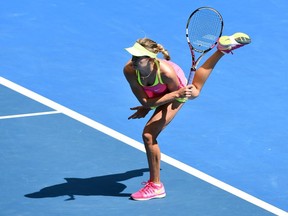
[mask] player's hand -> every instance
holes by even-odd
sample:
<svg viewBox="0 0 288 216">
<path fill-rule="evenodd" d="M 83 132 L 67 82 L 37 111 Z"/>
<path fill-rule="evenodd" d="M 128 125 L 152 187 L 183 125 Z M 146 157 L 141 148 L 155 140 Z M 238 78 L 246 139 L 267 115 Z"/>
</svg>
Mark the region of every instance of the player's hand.
<svg viewBox="0 0 288 216">
<path fill-rule="evenodd" d="M 138 119 L 143 118 L 148 114 L 151 109 L 146 107 L 141 106 L 137 106 L 137 107 L 130 108 L 130 110 L 136 110 L 136 112 L 132 115 L 129 117 L 127 118 L 130 119 Z"/>
<path fill-rule="evenodd" d="M 178 90 L 178 91 L 180 98 L 188 98 L 192 97 L 193 93 L 194 88 L 195 89 L 194 85 L 190 84 L 192 85 L 188 85 L 183 87 Z"/>
<path fill-rule="evenodd" d="M 180 97 L 181 98 L 186 98 L 190 100 L 194 99 L 198 97 L 200 92 L 199 91 L 193 84 L 192 84 L 185 86 L 178 90 Z"/>
</svg>

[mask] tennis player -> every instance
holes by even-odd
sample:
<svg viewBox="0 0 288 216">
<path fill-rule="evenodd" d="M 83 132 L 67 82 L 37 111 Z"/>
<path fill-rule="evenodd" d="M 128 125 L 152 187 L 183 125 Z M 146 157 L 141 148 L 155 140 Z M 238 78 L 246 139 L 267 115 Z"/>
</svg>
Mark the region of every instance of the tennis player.
<svg viewBox="0 0 288 216">
<path fill-rule="evenodd" d="M 251 42 L 250 38 L 247 34 L 241 33 L 236 33 L 231 36 L 223 36 L 219 38 L 217 49 L 207 60 L 202 66 L 197 69 L 192 85 L 186 85 L 187 81 L 183 70 L 176 64 L 170 61 L 170 56 L 167 50 L 161 45 L 150 39 L 146 38 L 138 39 L 133 46 L 125 49 L 132 55 L 132 59 L 129 60 L 124 67 L 124 74 L 130 86 L 132 91 L 141 105 L 131 108 L 135 112 L 127 119 L 135 119 L 144 118 L 152 109 L 154 112 L 146 124 L 143 131 L 142 136 L 146 151 L 150 173 L 150 177 L 148 181 L 143 183 L 144 187 L 137 192 L 132 194 L 131 198 L 135 200 L 147 200 L 155 198 L 162 198 L 166 196 L 164 185 L 160 180 L 160 149 L 157 140 L 158 135 L 170 122 L 188 99 L 193 99 L 199 96 L 202 88 L 218 61 L 226 54 L 230 53 L 234 50 Z M 164 60 L 157 57 L 158 53 L 163 53 Z"/>
</svg>

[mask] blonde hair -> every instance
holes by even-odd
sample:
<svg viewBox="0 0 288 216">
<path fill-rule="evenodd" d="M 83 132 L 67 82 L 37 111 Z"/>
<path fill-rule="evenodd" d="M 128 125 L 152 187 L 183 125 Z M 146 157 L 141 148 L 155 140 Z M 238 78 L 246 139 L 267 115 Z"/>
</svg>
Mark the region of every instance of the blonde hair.
<svg viewBox="0 0 288 216">
<path fill-rule="evenodd" d="M 168 51 L 160 44 L 158 44 L 154 41 L 148 38 L 140 38 L 142 39 L 138 39 L 137 42 L 149 51 L 154 53 L 156 54 L 160 52 L 163 54 L 164 58 L 164 59 L 168 60 L 172 59 L 171 58 Z"/>
</svg>

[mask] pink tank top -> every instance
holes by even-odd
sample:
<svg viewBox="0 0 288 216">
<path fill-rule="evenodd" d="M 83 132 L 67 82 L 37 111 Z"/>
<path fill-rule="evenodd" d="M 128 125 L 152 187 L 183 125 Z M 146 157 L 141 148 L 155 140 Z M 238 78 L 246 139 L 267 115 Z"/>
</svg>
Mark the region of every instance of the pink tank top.
<svg viewBox="0 0 288 216">
<path fill-rule="evenodd" d="M 136 71 L 138 82 L 142 87 L 145 92 L 149 98 L 152 98 L 161 96 L 165 95 L 168 91 L 168 88 L 166 84 L 164 84 L 161 78 L 160 70 L 160 66 L 158 61 L 155 61 L 158 69 L 157 68 L 157 72 L 155 80 L 152 86 L 144 86 L 141 81 L 140 77 L 140 73 L 139 70 L 136 70 Z M 170 61 L 168 61 L 164 60 L 173 67 L 176 73 L 180 84 L 179 87 L 180 88 L 186 85 L 187 80 L 183 71 L 178 65 Z"/>
</svg>

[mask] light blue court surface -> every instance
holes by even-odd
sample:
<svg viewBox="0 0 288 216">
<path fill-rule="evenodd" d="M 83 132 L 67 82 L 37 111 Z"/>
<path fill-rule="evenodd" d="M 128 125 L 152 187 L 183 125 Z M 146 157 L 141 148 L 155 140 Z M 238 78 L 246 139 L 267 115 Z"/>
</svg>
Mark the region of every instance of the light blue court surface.
<svg viewBox="0 0 288 216">
<path fill-rule="evenodd" d="M 288 210 L 288 144 L 288 123 L 286 51 L 285 47 L 288 17 L 288 2 L 283 0 L 228 1 L 157 1 L 137 2 L 130 0 L 116 2 L 111 0 L 99 1 L 14 0 L 0 2 L 0 126 L 0 151 L 1 189 L 0 208 L 3 215 L 102 215 L 130 214 L 147 215 L 156 212 L 163 215 L 284 215 Z M 128 199 L 129 194 L 139 189 L 148 176 L 146 159 L 141 142 L 141 132 L 146 120 L 126 120 L 132 114 L 129 108 L 138 105 L 122 73 L 123 66 L 130 57 L 123 49 L 132 45 L 137 38 L 147 36 L 164 45 L 169 51 L 173 60 L 188 73 L 191 59 L 185 36 L 186 19 L 195 8 L 208 5 L 219 10 L 224 19 L 224 34 L 231 34 L 237 31 L 247 32 L 252 38 L 252 44 L 224 57 L 214 70 L 199 98 L 186 104 L 171 124 L 158 139 L 163 154 L 162 179 L 165 184 L 168 196 L 164 199 L 145 202 L 133 202 Z"/>
</svg>

